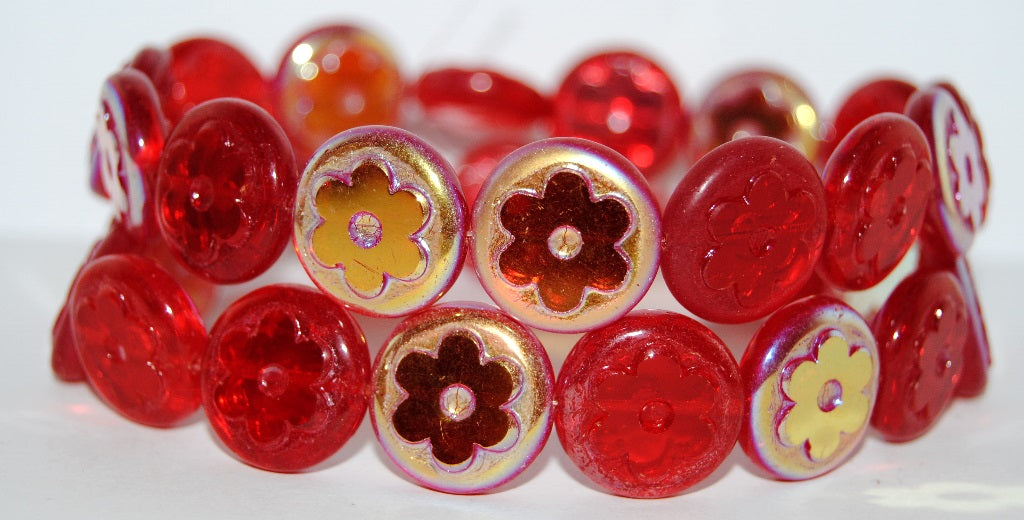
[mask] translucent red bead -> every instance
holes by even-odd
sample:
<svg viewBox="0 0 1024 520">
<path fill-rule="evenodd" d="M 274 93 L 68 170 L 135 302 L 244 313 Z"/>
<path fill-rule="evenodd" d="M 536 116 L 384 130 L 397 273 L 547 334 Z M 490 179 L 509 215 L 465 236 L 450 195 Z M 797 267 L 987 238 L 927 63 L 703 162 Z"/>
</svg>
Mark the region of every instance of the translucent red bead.
<svg viewBox="0 0 1024 520">
<path fill-rule="evenodd" d="M 352 435 L 362 420 L 368 400 L 369 355 L 363 333 L 353 318 L 331 299 L 314 289 L 296 286 L 275 285 L 259 289 L 239 299 L 226 310 L 211 330 L 210 343 L 202 365 L 202 392 L 204 409 L 216 434 L 229 449 L 245 462 L 271 471 L 297 471 L 317 464 L 336 452 Z"/>
<path fill-rule="evenodd" d="M 554 135 L 579 137 L 595 141 L 611 148 L 625 156 L 648 177 L 657 174 L 673 157 L 688 137 L 689 121 L 683 109 L 679 94 L 670 77 L 656 64 L 647 58 L 630 52 L 612 52 L 592 56 L 579 63 L 564 79 L 554 99 Z"/>
<path fill-rule="evenodd" d="M 376 36 L 360 28 L 340 25 L 323 27 L 301 36 L 292 44 L 280 63 L 273 85 L 276 114 L 292 140 L 297 160 L 303 165 L 319 145 L 339 132 L 356 126 L 394 123 L 403 89 L 398 67 L 387 46 Z"/>
<path fill-rule="evenodd" d="M 766 137 L 748 137 L 726 143 L 706 155 L 693 166 L 677 187 L 665 208 L 662 271 L 669 290 L 682 305 L 699 316 L 712 321 L 736 323 L 765 316 L 792 299 L 808 281 L 824 244 L 827 220 L 824 191 L 816 170 L 799 151 L 779 140 Z"/>
<path fill-rule="evenodd" d="M 568 456 L 587 477 L 615 494 L 632 497 L 651 498 L 673 495 L 708 477 L 732 451 L 739 433 L 744 399 L 736 361 L 722 341 L 703 325 L 682 315 L 666 312 L 645 312 L 629 315 L 584 336 L 570 353 L 561 370 L 557 385 L 555 422 L 559 438 Z"/>
<path fill-rule="evenodd" d="M 175 255 L 195 273 L 217 283 L 234 283 L 251 279 L 266 270 L 278 257 L 290 238 L 293 206 L 297 181 L 297 174 L 291 148 L 283 131 L 266 111 L 251 103 L 236 99 L 219 99 L 204 103 L 188 113 L 171 134 L 161 163 L 156 193 L 160 229 Z"/>
<path fill-rule="evenodd" d="M 908 441 L 920 436 L 930 428 L 951 401 L 962 370 L 963 350 L 969 331 L 967 303 L 956 278 L 947 271 L 920 271 L 902 282 L 893 292 L 875 319 L 873 330 L 879 343 L 881 373 L 877 404 L 870 423 L 889 441 Z"/>
<path fill-rule="evenodd" d="M 923 134 L 914 122 L 899 114 L 888 113 L 871 116 L 853 129 L 840 143 L 824 170 L 823 175 L 829 212 L 829 233 L 819 269 L 824 276 L 834 284 L 847 289 L 862 290 L 877 284 L 894 269 L 919 234 L 933 191 L 930 150 Z"/>
<path fill-rule="evenodd" d="M 817 153 L 817 162 L 820 166 L 826 163 L 837 145 L 854 127 L 870 116 L 886 112 L 903 113 L 908 99 L 916 90 L 915 86 L 902 80 L 887 78 L 881 78 L 865 83 L 852 92 L 842 103 L 833 120 L 831 132 L 827 139 L 821 143 Z"/>
<path fill-rule="evenodd" d="M 187 418 L 199 407 L 199 363 L 207 344 L 206 329 L 188 295 L 169 274 L 150 260 L 135 255 L 108 255 L 86 264 L 73 288 L 69 302 L 75 345 L 85 373 L 92 387 L 111 407 L 136 422 L 159 427 L 173 426 Z"/>
</svg>

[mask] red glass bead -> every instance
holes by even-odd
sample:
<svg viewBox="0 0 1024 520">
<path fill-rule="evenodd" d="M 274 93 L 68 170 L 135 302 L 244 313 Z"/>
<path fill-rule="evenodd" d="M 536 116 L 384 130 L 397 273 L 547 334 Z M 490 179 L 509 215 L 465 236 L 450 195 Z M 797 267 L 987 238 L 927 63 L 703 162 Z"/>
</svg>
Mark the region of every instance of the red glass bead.
<svg viewBox="0 0 1024 520">
<path fill-rule="evenodd" d="M 224 97 L 232 97 L 247 100 L 269 109 L 266 83 L 260 72 L 242 52 L 226 42 L 210 38 L 195 38 L 176 43 L 167 51 L 149 48 L 143 49 L 133 60 L 131 66 L 144 72 L 150 77 L 160 94 L 165 115 L 175 125 L 191 109 L 204 101 Z"/>
<path fill-rule="evenodd" d="M 935 180 L 934 200 L 926 217 L 926 223 L 952 252 L 963 255 L 968 250 L 978 229 L 986 219 L 990 181 L 980 131 L 968 108 L 953 86 L 941 83 L 919 91 L 907 101 L 906 114 L 921 127 L 931 147 Z"/>
<path fill-rule="evenodd" d="M 899 114 L 885 113 L 872 116 L 855 127 L 841 142 L 826 166 L 823 174 L 829 213 L 829 233 L 819 269 L 830 282 L 847 289 L 858 290 L 866 289 L 878 283 L 894 269 L 918 236 L 933 191 L 930 150 L 924 135 L 913 121 Z"/>
<path fill-rule="evenodd" d="M 728 141 L 741 137 L 758 135 L 772 137 L 788 142 L 809 158 L 815 157 L 821 135 L 817 113 L 803 89 L 786 76 L 770 71 L 753 70 L 739 72 L 723 79 L 709 91 L 694 119 L 695 136 L 701 141 L 696 146 L 695 158 Z"/>
<path fill-rule="evenodd" d="M 732 451 L 740 430 L 744 400 L 737 364 L 727 347 L 713 332 L 692 319 L 675 313 L 650 311 L 632 314 L 600 329 L 589 332 L 573 347 L 560 372 L 557 385 L 555 422 L 559 438 L 568 456 L 588 477 L 612 493 L 632 497 L 652 498 L 674 495 L 709 476 Z"/>
<path fill-rule="evenodd" d="M 196 274 L 218 283 L 233 283 L 248 280 L 263 272 L 275 262 L 289 240 L 297 178 L 292 152 L 284 132 L 267 112 L 252 103 L 236 99 L 218 99 L 201 104 L 186 114 L 168 139 L 159 172 L 156 194 L 160 229 L 175 255 Z"/>
<path fill-rule="evenodd" d="M 188 295 L 169 274 L 150 260 L 137 255 L 106 255 L 87 264 L 73 287 L 69 302 L 75 344 L 84 370 L 92 387 L 113 408 L 134 421 L 157 427 L 172 426 L 189 417 L 200 405 L 199 364 L 207 343 L 206 329 Z"/>
<path fill-rule="evenodd" d="M 699 316 L 712 321 L 733 323 L 753 320 L 766 315 L 791 300 L 806 283 L 823 248 L 827 223 L 826 203 L 822 183 L 813 165 L 796 149 L 776 139 L 765 137 L 748 137 L 726 143 L 706 155 L 693 166 L 677 187 L 665 208 L 662 268 L 667 286 L 680 303 Z"/>
<path fill-rule="evenodd" d="M 864 436 L 877 396 L 879 380 L 879 353 L 870 327 L 856 311 L 838 300 L 821 295 L 792 302 L 769 317 L 751 340 L 740 363 L 740 374 L 744 383 L 748 406 L 740 436 L 741 446 L 752 461 L 780 479 L 798 480 L 816 477 L 838 467 L 854 452 Z"/>
<path fill-rule="evenodd" d="M 109 77 L 103 84 L 92 143 L 94 176 L 99 178 L 101 189 L 115 207 L 115 219 L 121 222 L 126 230 L 145 235 L 153 230 L 154 214 L 151 199 L 154 182 L 167 131 L 167 124 L 162 113 L 157 92 L 147 77 L 135 69 L 125 69 Z"/>
<path fill-rule="evenodd" d="M 362 420 L 367 405 L 370 364 L 366 341 L 360 328 L 350 314 L 319 291 L 301 286 L 274 285 L 261 288 L 244 296 L 228 307 L 211 330 L 210 345 L 203 361 L 202 374 L 203 407 L 215 432 L 227 447 L 246 463 L 272 471 L 297 471 L 313 466 L 335 453 L 352 435 Z"/>
<path fill-rule="evenodd" d="M 580 137 L 601 143 L 622 154 L 648 177 L 656 175 L 674 158 L 679 147 L 688 140 L 689 119 L 683 109 L 679 94 L 670 77 L 656 64 L 646 57 L 628 52 L 612 52 L 591 56 L 580 63 L 565 77 L 554 99 L 554 115 L 555 135 Z"/>
<path fill-rule="evenodd" d="M 882 78 L 867 82 L 856 89 L 844 100 L 835 116 L 829 137 L 822 142 L 817 152 L 817 164 L 822 165 L 826 163 L 837 145 L 854 127 L 870 116 L 886 112 L 903 113 L 908 99 L 916 90 L 916 86 L 898 79 Z"/>
<path fill-rule="evenodd" d="M 964 345 L 968 337 L 968 320 L 967 305 L 957 279 L 947 271 L 919 271 L 902 282 L 893 292 L 874 320 L 874 332 L 879 344 L 881 370 L 878 401 L 870 422 L 888 441 L 908 441 L 923 435 L 934 423 L 952 400 L 955 386 L 960 378 Z"/>
<path fill-rule="evenodd" d="M 356 27 L 338 25 L 319 28 L 298 38 L 283 57 L 273 84 L 276 114 L 292 140 L 299 163 L 305 163 L 321 144 L 340 131 L 359 126 L 378 124 L 391 124 L 395 122 L 403 90 L 400 74 L 392 54 L 383 41 L 371 33 Z"/>
<path fill-rule="evenodd" d="M 413 92 L 431 123 L 438 125 L 451 132 L 479 138 L 481 134 L 509 133 L 526 130 L 550 117 L 552 109 L 551 102 L 525 83 L 495 71 L 482 69 L 470 70 L 447 68 L 424 73 L 412 88 Z"/>
<path fill-rule="evenodd" d="M 500 141 L 485 144 L 470 150 L 464 156 L 457 173 L 467 207 L 472 208 L 481 187 L 493 173 L 498 163 L 505 157 L 525 144 L 520 142 Z"/>
</svg>

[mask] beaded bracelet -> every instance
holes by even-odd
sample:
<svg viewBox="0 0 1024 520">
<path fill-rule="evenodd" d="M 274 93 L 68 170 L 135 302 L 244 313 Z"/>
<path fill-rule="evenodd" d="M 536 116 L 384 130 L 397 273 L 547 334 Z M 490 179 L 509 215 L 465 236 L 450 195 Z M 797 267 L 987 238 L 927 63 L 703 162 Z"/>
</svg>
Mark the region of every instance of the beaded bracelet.
<svg viewBox="0 0 1024 520">
<path fill-rule="evenodd" d="M 385 45 L 354 26 L 328 26 L 299 38 L 283 58 L 276 77 L 268 82 L 239 51 L 215 39 L 192 39 L 165 49 L 145 48 L 104 83 L 91 154 L 93 189 L 114 203 L 115 220 L 76 276 L 53 330 L 52 368 L 62 381 L 87 381 L 104 401 L 131 420 L 160 428 L 178 424 L 202 406 L 217 436 L 243 462 L 272 471 L 299 472 L 327 458 L 347 442 L 368 408 L 379 443 L 395 464 L 424 487 L 455 493 L 485 492 L 519 475 L 542 449 L 554 423 L 563 448 L 583 473 L 610 492 L 634 498 L 675 495 L 710 475 L 738 441 L 748 456 L 777 479 L 802 480 L 831 471 L 850 456 L 871 424 L 889 441 L 908 441 L 925 433 L 954 397 L 981 394 L 990 360 L 983 320 L 965 255 L 986 214 L 989 179 L 977 126 L 955 88 L 945 83 L 922 88 L 888 78 L 865 84 L 844 103 L 831 126 L 822 124 L 804 93 L 791 80 L 766 70 L 738 73 L 717 85 L 692 117 L 666 73 L 646 57 L 624 51 L 594 55 L 571 70 L 552 99 L 494 70 L 430 70 L 406 90 Z M 291 236 L 299 260 L 317 288 L 271 284 L 231 303 L 207 333 L 199 310 L 208 308 L 217 285 L 251 281 L 280 257 Z M 738 363 L 721 339 L 697 320 L 669 311 L 629 312 L 650 288 L 659 267 L 673 296 L 694 315 L 719 324 L 763 320 Z M 889 276 L 916 242 L 920 265 L 893 290 L 870 324 L 837 295 L 873 287 Z M 464 259 L 495 304 L 435 304 L 463 269 Z M 404 317 L 372 363 L 363 332 L 348 311 L 373 316 Z M 555 377 L 544 348 L 529 327 L 558 332 L 585 332 Z M 433 146 L 395 124 L 401 121 L 468 148 L 458 174 Z M 662 209 L 648 183 L 681 163 L 693 161 Z"/>
</svg>

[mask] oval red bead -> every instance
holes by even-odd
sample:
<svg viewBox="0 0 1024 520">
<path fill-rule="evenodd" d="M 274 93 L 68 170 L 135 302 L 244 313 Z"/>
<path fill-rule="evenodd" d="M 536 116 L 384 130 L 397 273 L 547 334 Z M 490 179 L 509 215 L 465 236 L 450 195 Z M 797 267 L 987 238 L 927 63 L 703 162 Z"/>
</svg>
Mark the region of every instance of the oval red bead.
<svg viewBox="0 0 1024 520">
<path fill-rule="evenodd" d="M 497 129 L 504 131 L 524 130 L 551 116 L 552 103 L 527 84 L 493 70 L 446 68 L 425 72 L 413 86 L 414 94 L 430 120 L 436 124 L 440 123 L 451 130 L 463 133 L 493 132 Z"/>
<path fill-rule="evenodd" d="M 242 52 L 226 42 L 210 38 L 195 38 L 179 42 L 170 47 L 167 55 L 161 56 L 159 51 L 144 49 L 134 60 L 132 66 L 148 73 L 161 96 L 164 111 L 172 123 L 180 121 L 188 111 L 202 102 L 223 97 L 240 98 L 257 104 L 265 108 L 269 108 L 266 82 L 260 72 Z"/>
<path fill-rule="evenodd" d="M 289 240 L 297 179 L 297 174 L 291 148 L 283 131 L 266 111 L 251 103 L 236 99 L 219 99 L 204 103 L 188 113 L 171 134 L 160 167 L 156 194 L 161 232 L 178 258 L 194 272 L 217 283 L 234 283 L 251 279 L 264 271 L 275 262 Z"/>
<path fill-rule="evenodd" d="M 585 335 L 573 348 L 560 371 L 557 385 L 555 422 L 559 438 L 567 454 L 586 476 L 614 494 L 651 499 L 675 494 L 705 479 L 724 461 L 736 443 L 743 414 L 744 399 L 736 361 L 722 341 L 706 327 L 682 315 L 663 311 L 635 313 Z"/>
<path fill-rule="evenodd" d="M 319 146 L 337 133 L 358 126 L 395 123 L 404 86 L 398 68 L 389 48 L 375 35 L 357 27 L 337 25 L 319 28 L 298 38 L 283 57 L 273 83 L 276 113 L 292 140 L 299 163 L 305 163 Z"/>
<path fill-rule="evenodd" d="M 458 177 L 466 203 L 468 208 L 472 208 L 482 185 L 488 180 L 502 159 L 525 144 L 521 142 L 498 141 L 488 143 L 469 150 L 463 158 L 457 172 Z"/>
<path fill-rule="evenodd" d="M 662 269 L 667 286 L 681 304 L 699 316 L 712 321 L 733 323 L 753 320 L 766 315 L 792 299 L 808 281 L 824 244 L 827 220 L 824 190 L 815 168 L 799 151 L 779 140 L 766 137 L 748 137 L 735 140 L 718 147 L 695 164 L 676 188 L 665 209 Z"/>
<path fill-rule="evenodd" d="M 941 83 L 919 91 L 907 101 L 906 114 L 921 127 L 931 147 L 935 180 L 934 200 L 926 217 L 926 226 L 951 251 L 957 254 L 966 253 L 973 241 L 975 233 L 985 220 L 987 213 L 990 179 L 980 131 L 968 108 L 954 87 Z"/>
<path fill-rule="evenodd" d="M 611 52 L 591 56 L 580 63 L 566 75 L 554 99 L 554 135 L 579 137 L 598 142 L 622 154 L 648 177 L 658 174 L 671 160 L 688 137 L 689 122 L 683 109 L 679 94 L 670 77 L 656 64 L 646 57 L 628 52 Z"/>
<path fill-rule="evenodd" d="M 894 269 L 918 236 L 932 195 L 931 154 L 923 133 L 913 121 L 899 114 L 887 113 L 871 116 L 853 129 L 841 142 L 826 166 L 823 174 L 829 213 L 829 233 L 819 269 L 830 282 L 846 289 L 859 290 L 866 289 L 878 283 Z"/>
<path fill-rule="evenodd" d="M 142 73 L 133 69 L 125 69 L 110 76 L 103 85 L 92 141 L 94 177 L 98 177 L 102 191 L 115 207 L 115 219 L 121 222 L 126 230 L 145 235 L 152 231 L 154 224 L 153 204 L 151 200 L 155 178 L 167 131 L 167 123 L 163 115 L 157 93 L 149 79 Z"/>
<path fill-rule="evenodd" d="M 899 284 L 876 316 L 873 329 L 878 342 L 880 359 L 880 380 L 878 400 L 870 422 L 888 441 L 908 441 L 923 435 L 934 423 L 952 400 L 962 367 L 963 348 L 968 336 L 969 325 L 966 301 L 957 279 L 947 271 L 919 271 Z"/>
<path fill-rule="evenodd" d="M 860 86 L 849 95 L 842 103 L 832 123 L 831 135 L 822 143 L 817 152 L 817 164 L 825 164 L 840 141 L 856 126 L 870 116 L 886 112 L 903 113 L 907 101 L 916 90 L 916 86 L 901 80 L 888 78 L 880 78 L 866 83 Z"/>
<path fill-rule="evenodd" d="M 228 307 L 211 330 L 210 346 L 203 361 L 202 376 L 203 405 L 214 431 L 227 447 L 246 463 L 272 471 L 298 471 L 319 463 L 337 451 L 352 435 L 362 420 L 368 400 L 369 354 L 363 333 L 351 315 L 323 294 L 313 289 L 299 286 L 275 285 L 261 288 L 244 296 Z"/>
<path fill-rule="evenodd" d="M 191 300 L 178 283 L 158 265 L 143 257 L 117 254 L 105 256 L 86 264 L 73 288 L 69 303 L 75 344 L 85 373 L 96 392 L 114 409 L 136 422 L 159 427 L 172 426 L 189 417 L 199 407 L 199 364 L 207 343 L 206 330 Z"/>
</svg>

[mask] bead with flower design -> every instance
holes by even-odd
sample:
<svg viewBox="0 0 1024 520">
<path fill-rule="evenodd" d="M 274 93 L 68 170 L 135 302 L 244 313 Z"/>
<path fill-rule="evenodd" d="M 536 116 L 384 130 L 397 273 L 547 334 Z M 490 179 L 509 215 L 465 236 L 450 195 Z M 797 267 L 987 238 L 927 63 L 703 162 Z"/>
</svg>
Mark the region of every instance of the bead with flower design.
<svg viewBox="0 0 1024 520">
<path fill-rule="evenodd" d="M 585 331 L 610 322 L 628 312 L 649 288 L 658 265 L 660 232 L 659 212 L 642 174 L 621 155 L 599 144 L 575 138 L 552 138 L 525 145 L 502 160 L 480 190 L 473 210 L 473 262 L 484 288 L 497 304 L 530 325 L 547 330 L 564 332 Z"/>
<path fill-rule="evenodd" d="M 738 436 L 743 412 L 743 393 L 735 359 L 721 340 L 697 321 L 674 313 L 647 311 L 627 315 L 614 323 L 588 333 L 573 348 L 561 370 L 556 391 L 557 406 L 555 420 L 563 448 L 584 474 L 611 492 L 625 496 L 649 498 L 668 496 L 682 491 L 707 477 L 730 454 Z"/>
<path fill-rule="evenodd" d="M 374 365 L 371 417 L 378 440 L 394 464 L 423 486 L 451 493 L 478 493 L 500 486 L 524 470 L 538 454 L 550 432 L 553 373 L 545 351 L 533 333 L 503 313 L 483 306 L 435 306 L 407 318 L 399 325 L 385 343 Z"/>
<path fill-rule="evenodd" d="M 349 439 L 361 422 L 367 404 L 369 371 L 369 356 L 365 339 L 359 326 L 345 310 L 318 291 L 300 286 L 273 285 L 261 288 L 244 296 L 228 307 L 211 330 L 210 346 L 203 362 L 203 405 L 213 429 L 228 448 L 245 462 L 270 471 L 299 471 L 328 458 Z"/>
<path fill-rule="evenodd" d="M 340 133 L 322 145 L 307 165 L 300 182 L 294 209 L 294 238 L 296 251 L 303 266 L 315 284 L 327 294 L 357 312 L 379 316 L 401 316 L 425 307 L 443 295 L 457 276 L 464 254 L 465 203 L 459 190 L 454 170 L 435 149 L 409 132 L 393 127 L 367 126 Z"/>
<path fill-rule="evenodd" d="M 812 478 L 834 469 L 849 457 L 865 435 L 878 392 L 879 372 L 879 355 L 872 331 L 856 311 L 840 301 L 826 296 L 813 296 L 792 303 L 778 310 L 758 330 L 750 342 L 740 363 L 740 370 L 749 399 L 740 437 L 741 446 L 753 461 L 778 478 L 792 480 Z"/>
</svg>

